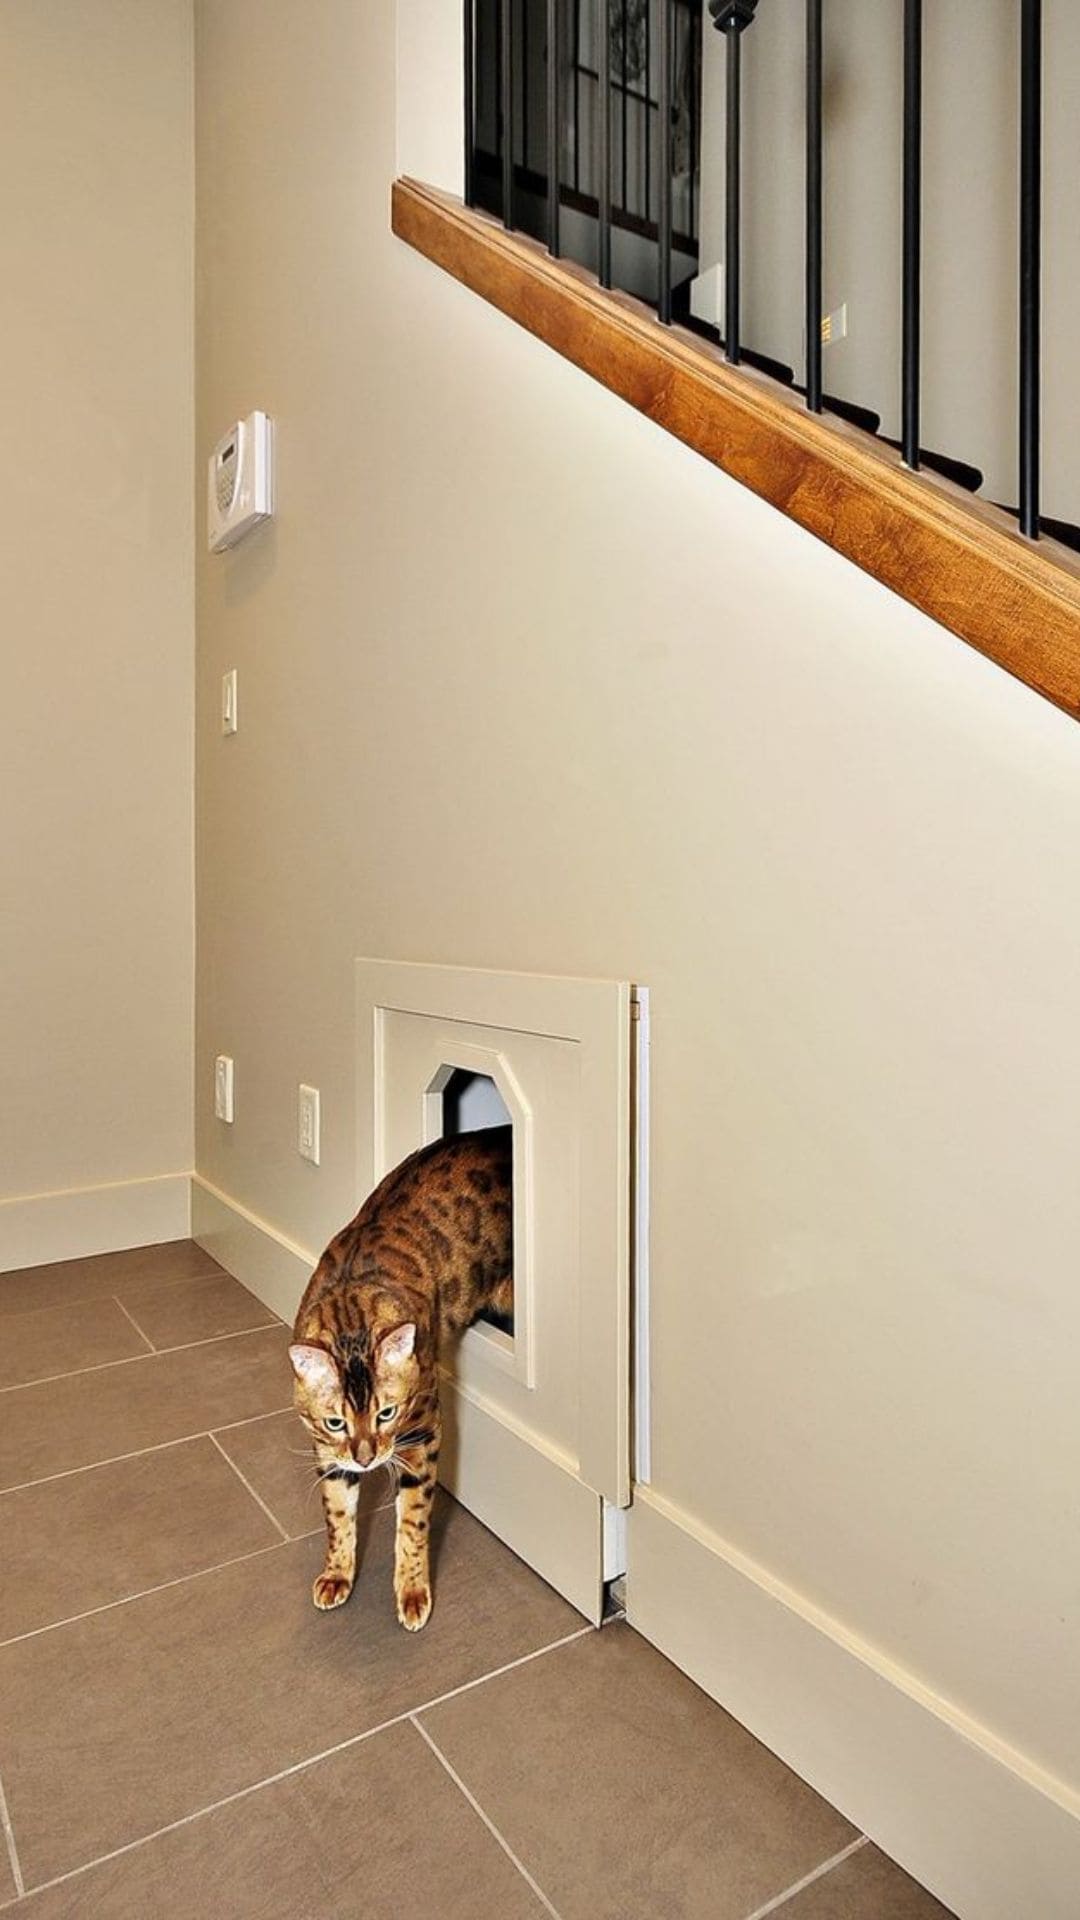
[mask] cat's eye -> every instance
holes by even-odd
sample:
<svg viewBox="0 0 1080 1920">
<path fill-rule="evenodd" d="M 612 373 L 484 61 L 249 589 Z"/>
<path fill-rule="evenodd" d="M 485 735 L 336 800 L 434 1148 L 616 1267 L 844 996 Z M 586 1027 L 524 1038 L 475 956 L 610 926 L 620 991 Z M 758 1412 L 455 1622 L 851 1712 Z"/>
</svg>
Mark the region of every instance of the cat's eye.
<svg viewBox="0 0 1080 1920">
<path fill-rule="evenodd" d="M 323 1424 L 327 1430 L 333 1432 L 343 1432 L 346 1428 L 346 1420 L 341 1416 L 325 1416 Z"/>
<path fill-rule="evenodd" d="M 377 1421 L 381 1424 L 387 1422 L 395 1416 L 398 1410 L 397 1405 L 390 1405 L 380 1409 L 377 1415 Z"/>
</svg>

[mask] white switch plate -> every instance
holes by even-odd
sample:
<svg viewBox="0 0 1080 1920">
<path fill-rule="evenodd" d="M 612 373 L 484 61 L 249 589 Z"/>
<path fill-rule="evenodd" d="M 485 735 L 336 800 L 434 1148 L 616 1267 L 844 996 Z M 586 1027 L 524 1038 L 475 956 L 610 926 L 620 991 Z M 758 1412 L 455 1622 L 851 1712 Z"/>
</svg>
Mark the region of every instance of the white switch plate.
<svg viewBox="0 0 1080 1920">
<path fill-rule="evenodd" d="M 318 1166 L 320 1160 L 320 1095 L 318 1089 L 301 1083 L 298 1089 L 298 1124 L 297 1144 L 300 1155 Z"/>
<path fill-rule="evenodd" d="M 235 668 L 225 673 L 222 678 L 221 707 L 221 732 L 226 735 L 236 733 L 238 726 L 238 698 L 237 671 Z"/>
<path fill-rule="evenodd" d="M 231 1057 L 222 1055 L 215 1058 L 215 1116 L 227 1123 L 232 1123 L 234 1115 L 234 1063 Z"/>
</svg>

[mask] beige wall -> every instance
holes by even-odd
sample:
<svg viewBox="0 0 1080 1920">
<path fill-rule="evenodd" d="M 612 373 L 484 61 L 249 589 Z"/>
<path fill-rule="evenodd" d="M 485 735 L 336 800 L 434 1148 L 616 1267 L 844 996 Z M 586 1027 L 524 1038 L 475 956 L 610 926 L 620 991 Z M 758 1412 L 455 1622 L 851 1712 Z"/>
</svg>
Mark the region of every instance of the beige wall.
<svg viewBox="0 0 1080 1920">
<path fill-rule="evenodd" d="M 289 0 L 198 0 L 199 451 L 253 404 L 277 420 L 281 511 L 271 531 L 199 569 L 198 1167 L 204 1178 L 299 1245 L 316 1248 L 355 1205 L 352 960 L 362 954 L 640 979 L 653 990 L 654 1496 L 866 1651 L 865 1657 L 1062 1804 L 1080 1804 L 1075 1658 L 1080 1541 L 1076 1520 L 1080 1056 L 1079 731 L 1064 717 L 695 458 L 389 236 L 396 59 L 418 43 L 389 7 L 323 0 L 301 18 Z M 296 1081 L 323 1088 L 324 1166 L 312 1170 L 294 1151 Z M 219 1048 L 237 1056 L 237 1124 L 211 1118 L 211 1059 Z M 242 728 L 231 742 L 216 733 L 220 673 L 240 668 Z M 460 106 L 448 81 L 441 108 L 454 128 Z M 408 111 L 396 159 L 409 168 Z"/>
<path fill-rule="evenodd" d="M 0 1266 L 184 1229 L 186 1181 L 70 1202 L 70 1192 L 186 1173 L 191 1166 L 192 850 L 192 593 L 191 438 L 193 233 L 191 12 L 188 0 L 5 0 L 0 13 L 0 378 L 4 700 L 2 1103 Z"/>
</svg>

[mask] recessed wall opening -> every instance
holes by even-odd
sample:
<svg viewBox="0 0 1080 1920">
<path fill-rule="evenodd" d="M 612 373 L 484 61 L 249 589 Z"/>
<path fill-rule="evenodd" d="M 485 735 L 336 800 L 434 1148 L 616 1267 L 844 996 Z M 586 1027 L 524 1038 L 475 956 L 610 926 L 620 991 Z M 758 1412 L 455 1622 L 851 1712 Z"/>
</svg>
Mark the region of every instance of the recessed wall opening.
<svg viewBox="0 0 1080 1920">
<path fill-rule="evenodd" d="M 441 1092 L 442 1136 L 458 1135 L 498 1126 L 513 1127 L 512 1117 L 493 1079 L 485 1074 L 461 1068 L 451 1068 Z M 480 1315 L 477 1324 L 492 1326 L 512 1338 L 514 1331 L 513 1290 L 511 1281 L 509 1312 L 490 1311 Z"/>
</svg>

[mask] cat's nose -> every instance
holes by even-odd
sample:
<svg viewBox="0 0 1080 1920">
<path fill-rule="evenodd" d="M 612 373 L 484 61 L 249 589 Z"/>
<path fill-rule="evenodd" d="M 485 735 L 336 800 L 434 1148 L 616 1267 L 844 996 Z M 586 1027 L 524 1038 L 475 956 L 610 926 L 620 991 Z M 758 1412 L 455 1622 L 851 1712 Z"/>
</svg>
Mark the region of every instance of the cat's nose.
<svg viewBox="0 0 1080 1920">
<path fill-rule="evenodd" d="M 362 1466 L 369 1466 L 374 1458 L 374 1447 L 371 1441 L 362 1438 L 357 1440 L 354 1452 L 358 1464 Z"/>
</svg>

